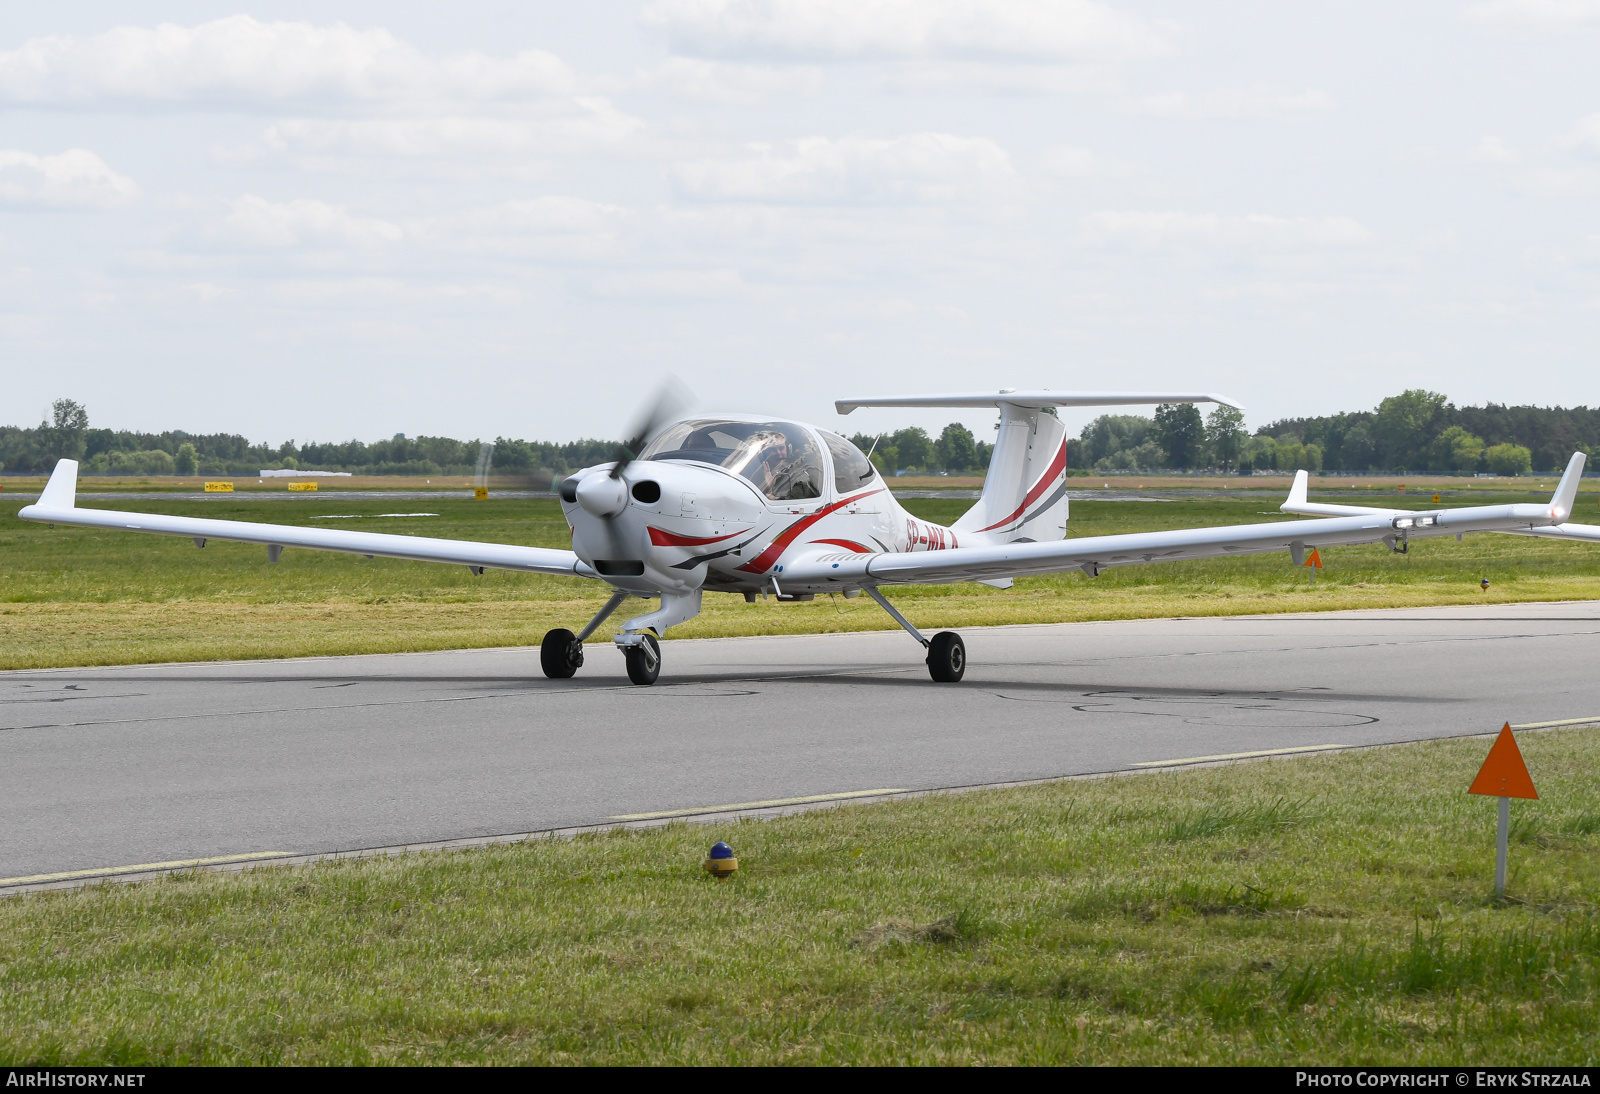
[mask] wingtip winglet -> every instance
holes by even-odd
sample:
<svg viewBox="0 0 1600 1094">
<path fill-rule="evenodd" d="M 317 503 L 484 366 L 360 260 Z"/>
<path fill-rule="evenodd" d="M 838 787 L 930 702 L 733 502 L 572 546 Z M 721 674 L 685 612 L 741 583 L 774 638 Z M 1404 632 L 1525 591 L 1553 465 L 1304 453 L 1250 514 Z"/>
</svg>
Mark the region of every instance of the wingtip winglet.
<svg viewBox="0 0 1600 1094">
<path fill-rule="evenodd" d="M 75 508 L 75 493 L 79 465 L 77 461 L 69 459 L 60 459 L 41 494 L 37 506 L 42 509 L 58 510 Z"/>
<path fill-rule="evenodd" d="M 1307 502 L 1309 476 L 1306 470 L 1297 470 L 1287 499 L 1279 508 L 1283 511 L 1292 511 L 1293 507 L 1304 506 Z"/>
<path fill-rule="evenodd" d="M 1558 515 L 1558 523 L 1564 523 L 1573 511 L 1576 503 L 1576 496 L 1586 461 L 1586 454 L 1580 451 L 1573 454 L 1551 500 L 1552 515 Z"/>
</svg>

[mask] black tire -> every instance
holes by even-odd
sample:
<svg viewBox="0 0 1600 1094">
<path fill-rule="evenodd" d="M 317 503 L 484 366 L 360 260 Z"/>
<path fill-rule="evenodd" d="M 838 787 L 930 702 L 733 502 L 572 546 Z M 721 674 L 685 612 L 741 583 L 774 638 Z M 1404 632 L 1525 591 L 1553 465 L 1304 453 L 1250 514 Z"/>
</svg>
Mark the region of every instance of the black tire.
<svg viewBox="0 0 1600 1094">
<path fill-rule="evenodd" d="M 578 642 L 574 633 L 566 629 L 557 629 L 547 632 L 542 641 L 540 653 L 541 668 L 549 679 L 570 679 L 584 662 L 582 643 Z"/>
<path fill-rule="evenodd" d="M 963 677 L 966 665 L 966 654 L 962 638 L 956 632 L 944 631 L 935 635 L 929 644 L 927 662 L 931 678 L 936 682 L 959 682 Z"/>
<path fill-rule="evenodd" d="M 654 635 L 646 633 L 642 637 L 642 644 L 624 647 L 625 662 L 629 679 L 636 685 L 652 685 L 658 679 L 661 662 L 659 645 Z"/>
</svg>

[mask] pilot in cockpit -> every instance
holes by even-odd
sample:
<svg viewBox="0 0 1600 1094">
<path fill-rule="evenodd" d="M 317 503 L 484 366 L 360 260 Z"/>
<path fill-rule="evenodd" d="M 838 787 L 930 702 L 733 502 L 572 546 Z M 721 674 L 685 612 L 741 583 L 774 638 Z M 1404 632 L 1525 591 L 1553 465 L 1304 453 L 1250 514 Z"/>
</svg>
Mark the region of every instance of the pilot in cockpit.
<svg viewBox="0 0 1600 1094">
<path fill-rule="evenodd" d="M 778 500 L 786 496 L 790 469 L 788 455 L 788 441 L 782 432 L 770 431 L 757 435 L 761 446 L 755 461 L 757 465 L 757 474 L 754 478 L 758 486 L 767 497 Z"/>
</svg>

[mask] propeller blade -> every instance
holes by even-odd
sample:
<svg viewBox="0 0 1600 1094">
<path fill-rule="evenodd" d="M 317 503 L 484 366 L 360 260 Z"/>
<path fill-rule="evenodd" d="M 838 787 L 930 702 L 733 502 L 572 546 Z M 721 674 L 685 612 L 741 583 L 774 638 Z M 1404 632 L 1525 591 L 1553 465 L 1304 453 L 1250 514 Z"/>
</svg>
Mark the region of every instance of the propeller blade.
<svg viewBox="0 0 1600 1094">
<path fill-rule="evenodd" d="M 650 401 L 646 403 L 634 417 L 627 434 L 628 438 L 619 450 L 616 463 L 610 472 L 610 478 L 619 478 L 622 472 L 661 428 L 680 417 L 693 401 L 693 396 L 687 387 L 674 377 L 668 375 Z"/>
</svg>

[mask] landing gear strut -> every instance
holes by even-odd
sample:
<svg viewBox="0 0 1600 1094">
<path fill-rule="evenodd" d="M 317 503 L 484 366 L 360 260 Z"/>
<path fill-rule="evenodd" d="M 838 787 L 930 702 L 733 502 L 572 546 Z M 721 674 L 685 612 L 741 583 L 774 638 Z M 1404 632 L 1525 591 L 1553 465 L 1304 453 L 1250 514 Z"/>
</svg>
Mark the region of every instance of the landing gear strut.
<svg viewBox="0 0 1600 1094">
<path fill-rule="evenodd" d="M 630 681 L 636 685 L 652 685 L 659 676 L 661 661 L 659 644 L 654 635 L 649 633 L 642 633 L 636 643 L 623 647 L 626 668 Z"/>
<path fill-rule="evenodd" d="M 656 611 L 627 620 L 619 633 L 614 636 L 614 642 L 623 654 L 629 679 L 636 685 L 650 685 L 656 682 L 660 672 L 661 658 L 658 636 L 671 627 L 685 622 L 699 614 L 702 603 L 702 589 L 696 588 L 685 593 L 660 593 L 660 605 Z"/>
<path fill-rule="evenodd" d="M 966 657 L 963 638 L 955 632 L 947 631 L 937 633 L 931 641 L 923 636 L 879 591 L 875 586 L 867 585 L 864 590 L 898 623 L 927 650 L 926 661 L 931 678 L 936 682 L 958 682 L 963 678 L 966 665 Z"/>
<path fill-rule="evenodd" d="M 555 629 L 546 633 L 541 644 L 540 654 L 541 668 L 546 676 L 553 679 L 570 679 L 584 663 L 583 641 L 599 627 L 631 594 L 619 589 L 588 624 L 577 634 L 565 629 Z"/>
</svg>

